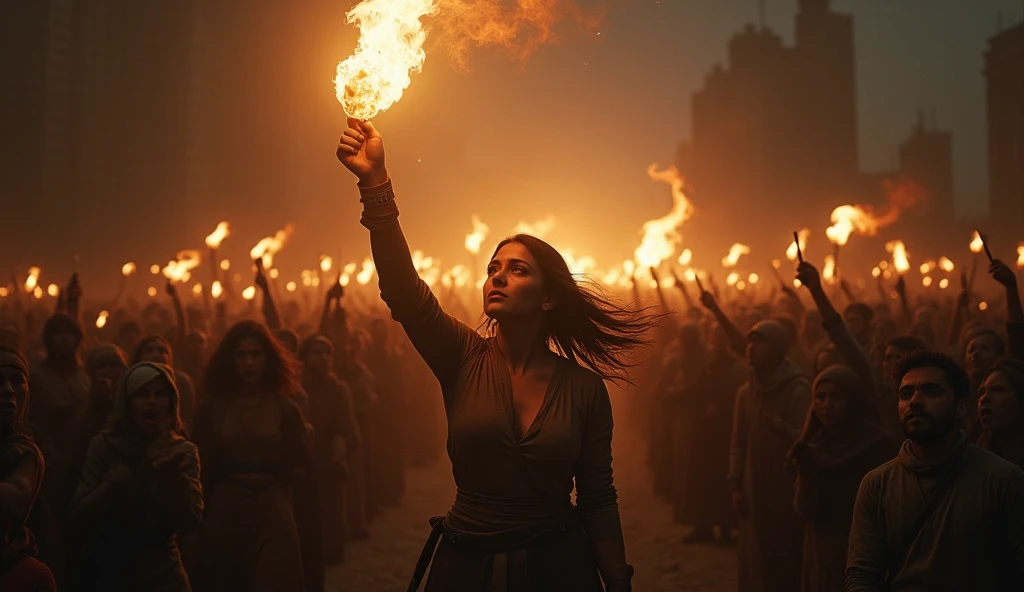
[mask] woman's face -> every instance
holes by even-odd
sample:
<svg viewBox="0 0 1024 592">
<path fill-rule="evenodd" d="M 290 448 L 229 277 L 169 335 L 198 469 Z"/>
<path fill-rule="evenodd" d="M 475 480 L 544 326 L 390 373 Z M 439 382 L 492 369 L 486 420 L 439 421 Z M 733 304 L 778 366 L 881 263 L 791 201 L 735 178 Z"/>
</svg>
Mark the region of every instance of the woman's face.
<svg viewBox="0 0 1024 592">
<path fill-rule="evenodd" d="M 242 382 L 247 385 L 255 385 L 262 381 L 264 374 L 266 362 L 266 353 L 259 340 L 249 337 L 240 340 L 234 354 L 235 369 Z"/>
<path fill-rule="evenodd" d="M 509 242 L 498 251 L 487 267 L 487 278 L 483 286 L 484 310 L 486 315 L 499 321 L 503 318 L 538 315 L 547 310 L 554 308 L 555 302 L 547 295 L 539 266 L 530 252 L 523 244 L 516 242 Z"/>
<path fill-rule="evenodd" d="M 991 372 L 979 388 L 978 412 L 980 423 L 984 429 L 1001 429 L 1019 426 L 1022 419 L 1021 393 L 1017 393 L 1001 371 Z"/>
<path fill-rule="evenodd" d="M 128 402 L 128 408 L 129 414 L 134 424 L 144 436 L 155 436 L 170 429 L 171 403 L 173 396 L 173 390 L 166 380 L 158 378 L 151 381 L 135 392 Z"/>
<path fill-rule="evenodd" d="M 162 341 L 158 339 L 152 339 L 145 343 L 142 349 L 140 357 L 140 361 L 155 363 L 166 365 L 170 365 L 171 357 L 171 352 L 167 345 Z"/>
<path fill-rule="evenodd" d="M 9 428 L 18 425 L 25 411 L 28 392 L 28 380 L 26 375 L 18 368 L 11 366 L 0 366 L 0 425 Z"/>
<path fill-rule="evenodd" d="M 812 404 L 815 415 L 824 426 L 832 426 L 842 422 L 848 417 L 848 399 L 839 389 L 836 385 L 830 382 L 821 382 L 816 387 Z"/>
<path fill-rule="evenodd" d="M 315 376 L 324 376 L 328 374 L 332 365 L 333 359 L 333 354 L 331 349 L 326 343 L 317 342 L 311 346 L 304 361 L 306 371 Z"/>
</svg>

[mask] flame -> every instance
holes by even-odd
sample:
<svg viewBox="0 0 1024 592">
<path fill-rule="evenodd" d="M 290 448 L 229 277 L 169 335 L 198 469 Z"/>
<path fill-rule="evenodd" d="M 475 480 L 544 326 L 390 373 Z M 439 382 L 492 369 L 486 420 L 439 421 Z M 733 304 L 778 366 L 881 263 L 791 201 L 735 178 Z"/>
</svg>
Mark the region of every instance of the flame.
<svg viewBox="0 0 1024 592">
<path fill-rule="evenodd" d="M 652 180 L 670 183 L 673 200 L 673 207 L 669 214 L 661 218 L 649 220 L 643 224 L 643 239 L 634 254 L 635 262 L 644 268 L 657 267 L 672 254 L 682 238 L 679 233 L 679 229 L 692 213 L 692 205 L 684 194 L 684 181 L 675 166 L 659 171 L 656 164 L 651 164 L 646 171 Z"/>
<path fill-rule="evenodd" d="M 677 261 L 679 265 L 684 266 L 688 266 L 692 260 L 693 255 L 691 249 L 684 249 L 680 255 Z"/>
<path fill-rule="evenodd" d="M 375 267 L 372 259 L 366 258 L 363 262 L 361 270 L 356 277 L 357 281 L 360 285 L 365 285 L 369 283 L 375 271 Z"/>
<path fill-rule="evenodd" d="M 161 270 L 161 269 L 160 265 L 154 264 L 150 267 L 150 271 L 152 275 L 156 275 L 160 274 Z"/>
<path fill-rule="evenodd" d="M 190 276 L 190 271 L 195 268 L 200 264 L 201 259 L 199 251 L 195 250 L 187 250 L 178 253 L 176 259 L 169 262 L 167 266 L 163 268 L 163 273 L 166 278 L 173 282 L 187 282 Z"/>
<path fill-rule="evenodd" d="M 931 272 L 937 268 L 937 263 L 933 260 L 929 260 L 921 265 L 919 269 L 922 275 L 927 274 Z"/>
<path fill-rule="evenodd" d="M 343 270 L 344 274 L 346 274 L 350 275 L 356 272 L 357 267 L 356 263 L 350 263 L 346 265 L 345 266 Z"/>
<path fill-rule="evenodd" d="M 697 275 L 695 271 L 691 268 L 692 269 L 688 269 L 684 272 L 684 276 L 687 281 L 694 282 L 696 281 Z"/>
<path fill-rule="evenodd" d="M 553 216 L 549 215 L 544 219 L 532 224 L 521 221 L 518 223 L 513 234 L 525 234 L 533 236 L 537 238 L 544 238 L 554 228 L 555 220 Z"/>
<path fill-rule="evenodd" d="M 781 260 L 777 259 L 773 259 L 775 260 L 772 260 L 772 264 L 773 268 L 777 269 L 777 270 L 781 268 Z"/>
<path fill-rule="evenodd" d="M 148 287 L 147 292 L 148 296 L 152 298 L 156 296 L 158 291 L 155 287 Z"/>
<path fill-rule="evenodd" d="M 48 285 L 46 292 L 51 297 L 56 297 L 60 294 L 60 289 L 58 285 L 52 283 Z"/>
<path fill-rule="evenodd" d="M 294 292 L 297 290 L 297 286 L 296 282 L 292 281 L 288 281 L 285 287 L 287 291 L 290 292 Z"/>
<path fill-rule="evenodd" d="M 43 298 L 43 291 L 41 286 L 36 286 L 32 292 L 34 298 L 39 299 Z"/>
<path fill-rule="evenodd" d="M 726 283 L 729 286 L 735 286 L 740 279 L 740 274 L 736 272 L 732 272 L 727 276 Z"/>
<path fill-rule="evenodd" d="M 954 263 L 947 257 L 944 256 L 939 259 L 938 264 L 939 268 L 945 272 L 949 273 L 954 271 L 955 267 Z"/>
<path fill-rule="evenodd" d="M 38 285 L 39 278 L 41 274 L 41 268 L 34 266 L 29 269 L 28 276 L 25 282 L 24 287 L 25 291 L 30 293 L 33 292 Z"/>
<path fill-rule="evenodd" d="M 933 277 L 927 276 L 922 278 L 922 283 L 924 287 L 928 287 L 932 285 L 933 281 Z"/>
<path fill-rule="evenodd" d="M 214 281 L 211 287 L 211 294 L 214 299 L 219 299 L 223 294 L 223 287 L 221 281 Z"/>
<path fill-rule="evenodd" d="M 102 329 L 107 323 L 109 316 L 109 312 L 103 309 L 99 314 L 96 320 L 95 325 L 97 328 Z"/>
<path fill-rule="evenodd" d="M 890 225 L 898 220 L 902 211 L 914 205 L 920 198 L 923 193 L 922 187 L 912 182 L 887 180 L 883 184 L 883 188 L 887 195 L 887 205 L 882 212 L 876 213 L 874 207 L 867 205 L 841 205 L 832 212 L 831 219 L 833 225 L 825 231 L 831 243 L 841 246 L 846 244 L 851 234 L 855 231 L 863 235 L 874 236 L 879 229 Z"/>
<path fill-rule="evenodd" d="M 888 252 L 892 254 L 893 262 L 896 271 L 902 274 L 907 272 L 910 268 L 909 258 L 904 244 L 902 241 L 896 240 L 887 243 L 885 247 Z"/>
<path fill-rule="evenodd" d="M 218 249 L 221 243 L 230 233 L 229 223 L 225 221 L 221 221 L 217 226 L 214 232 L 207 236 L 205 240 L 206 245 L 211 249 Z"/>
<path fill-rule="evenodd" d="M 560 251 L 571 273 L 575 275 L 587 274 L 595 269 L 597 265 L 596 260 L 592 257 L 585 255 L 577 257 L 571 249 Z"/>
<path fill-rule="evenodd" d="M 976 254 L 982 252 L 984 248 L 984 241 L 976 229 L 973 233 L 973 237 L 971 242 L 969 246 L 971 252 Z"/>
<path fill-rule="evenodd" d="M 351 280 L 350 275 L 351 274 L 345 273 L 344 273 L 340 276 L 339 281 L 340 285 L 344 287 L 349 285 Z"/>
<path fill-rule="evenodd" d="M 128 262 L 122 266 L 121 270 L 123 277 L 128 277 L 135 273 L 137 268 L 135 262 Z"/>
<path fill-rule="evenodd" d="M 944 289 L 948 288 L 949 284 L 949 280 L 945 278 L 944 278 L 940 280 L 939 285 L 940 289 Z"/>
<path fill-rule="evenodd" d="M 10 291 L 7 287 L 0 286 L 0 298 L 5 298 L 9 295 Z"/>
<path fill-rule="evenodd" d="M 811 232 L 809 229 L 803 229 L 798 232 L 799 248 L 796 240 L 793 241 L 787 249 L 786 254 L 786 258 L 790 261 L 797 261 L 800 252 L 806 251 L 807 242 L 810 236 Z"/>
<path fill-rule="evenodd" d="M 223 259 L 220 263 L 220 269 L 224 271 L 229 271 L 231 267 L 231 264 L 229 260 L 225 259 Z"/>
<path fill-rule="evenodd" d="M 757 284 L 759 280 L 759 276 L 755 273 L 751 273 L 748 277 L 748 283 L 752 285 Z"/>
<path fill-rule="evenodd" d="M 736 266 L 741 256 L 746 255 L 750 253 L 750 249 L 748 246 L 738 243 L 736 243 L 731 247 L 728 255 L 722 259 L 722 265 L 727 268 Z"/>
<path fill-rule="evenodd" d="M 300 275 L 301 281 L 304 287 L 312 287 L 313 283 L 313 272 L 310 270 L 303 270 Z"/>
<path fill-rule="evenodd" d="M 878 278 L 881 274 L 882 272 L 880 268 L 876 266 L 872 270 L 872 275 L 874 278 Z"/>
<path fill-rule="evenodd" d="M 255 297 L 256 293 L 256 288 L 253 286 L 249 286 L 242 290 L 242 295 L 244 299 L 248 301 L 252 301 Z"/>
<path fill-rule="evenodd" d="M 465 238 L 465 248 L 473 255 L 478 255 L 481 247 L 482 242 L 486 237 L 489 232 L 489 227 L 480 220 L 481 219 L 475 213 L 471 218 L 474 231 Z"/>
<path fill-rule="evenodd" d="M 327 273 L 332 269 L 333 265 L 333 260 L 330 256 L 322 255 L 320 261 L 320 268 L 323 273 Z"/>
<path fill-rule="evenodd" d="M 203 289 L 202 285 L 201 283 L 197 283 L 192 287 L 192 292 L 193 296 L 198 297 L 202 295 Z"/>
<path fill-rule="evenodd" d="M 1018 268 L 1024 268 L 1024 244 L 1018 246 L 1017 250 L 1018 258 L 1016 263 Z"/>
<path fill-rule="evenodd" d="M 986 302 L 980 302 L 978 306 L 979 310 L 983 311 L 987 310 L 988 306 Z"/>
<path fill-rule="evenodd" d="M 250 251 L 250 258 L 253 260 L 262 259 L 263 268 L 268 269 L 273 267 L 273 256 L 277 254 L 283 247 L 294 231 L 293 226 L 289 224 L 283 229 L 278 231 L 274 236 L 265 238 L 259 241 L 255 247 Z"/>
<path fill-rule="evenodd" d="M 823 269 L 822 274 L 823 279 L 831 283 L 835 281 L 835 259 L 833 255 L 827 255 L 825 258 L 825 264 Z"/>
</svg>

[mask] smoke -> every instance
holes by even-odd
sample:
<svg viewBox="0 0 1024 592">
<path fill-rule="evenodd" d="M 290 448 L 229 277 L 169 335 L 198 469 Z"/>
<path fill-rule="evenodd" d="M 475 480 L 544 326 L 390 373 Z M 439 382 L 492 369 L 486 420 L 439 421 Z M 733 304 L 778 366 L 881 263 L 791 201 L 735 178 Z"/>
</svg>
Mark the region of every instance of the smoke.
<svg viewBox="0 0 1024 592">
<path fill-rule="evenodd" d="M 558 42 L 558 32 L 565 27 L 574 27 L 595 33 L 605 14 L 605 0 L 583 8 L 577 0 L 438 0 L 437 11 L 429 26 L 432 39 L 448 52 L 453 67 L 465 71 L 468 67 L 470 49 L 491 45 L 500 46 L 513 58 L 520 61 L 525 60 L 541 45 Z"/>
</svg>

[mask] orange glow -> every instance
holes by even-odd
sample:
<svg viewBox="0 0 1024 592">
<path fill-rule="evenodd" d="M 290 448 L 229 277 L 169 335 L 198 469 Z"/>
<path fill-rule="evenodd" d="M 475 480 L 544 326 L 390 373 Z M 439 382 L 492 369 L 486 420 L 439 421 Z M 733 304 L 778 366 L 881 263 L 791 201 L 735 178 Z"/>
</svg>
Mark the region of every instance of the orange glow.
<svg viewBox="0 0 1024 592">
<path fill-rule="evenodd" d="M 100 312 L 96 320 L 95 324 L 96 328 L 101 329 L 106 325 L 109 317 L 109 312 L 105 310 Z"/>
<path fill-rule="evenodd" d="M 278 278 L 280 273 L 278 269 L 274 268 L 269 270 L 268 274 L 271 279 L 276 279 Z"/>
<path fill-rule="evenodd" d="M 178 253 L 176 260 L 172 260 L 162 270 L 165 277 L 174 282 L 184 282 L 189 280 L 191 270 L 196 268 L 200 264 L 201 259 L 199 251 L 195 250 L 187 250 Z"/>
<path fill-rule="evenodd" d="M 978 306 L 979 310 L 983 311 L 987 310 L 988 306 L 986 302 L 980 302 Z"/>
<path fill-rule="evenodd" d="M 229 271 L 231 266 L 230 260 L 224 259 L 220 261 L 220 269 L 224 271 Z"/>
<path fill-rule="evenodd" d="M 160 274 L 161 270 L 160 266 L 156 264 L 155 264 L 150 267 L 150 271 L 152 275 L 156 275 Z"/>
<path fill-rule="evenodd" d="M 878 278 L 881 274 L 881 269 L 877 266 L 872 269 L 872 275 L 874 278 Z"/>
<path fill-rule="evenodd" d="M 437 12 L 437 0 L 363 0 L 346 14 L 346 22 L 360 27 L 360 36 L 354 53 L 338 65 L 335 78 L 336 96 L 349 116 L 362 120 L 369 120 L 398 102 L 411 82 L 410 72 L 420 72 L 426 56 L 422 47 L 427 35 L 420 18 Z"/>
<path fill-rule="evenodd" d="M 340 285 L 344 287 L 349 285 L 351 280 L 350 276 L 351 275 L 347 273 L 343 273 L 340 277 L 339 281 Z"/>
<path fill-rule="evenodd" d="M 154 287 L 148 287 L 147 292 L 148 296 L 152 298 L 156 296 L 158 292 L 156 288 Z"/>
<path fill-rule="evenodd" d="M 58 285 L 50 283 L 47 289 L 47 294 L 51 297 L 56 297 L 60 294 L 60 289 Z"/>
<path fill-rule="evenodd" d="M 0 286 L 0 298 L 6 298 L 10 293 L 9 288 Z"/>
<path fill-rule="evenodd" d="M 192 292 L 193 296 L 198 297 L 202 295 L 203 289 L 202 284 L 198 283 L 197 283 L 192 287 Z"/>
<path fill-rule="evenodd" d="M 136 264 L 132 262 L 128 262 L 122 266 L 121 272 L 124 277 L 128 277 L 135 273 L 137 268 L 136 269 Z"/>
<path fill-rule="evenodd" d="M 466 236 L 464 244 L 467 251 L 473 255 L 478 255 L 483 241 L 489 232 L 489 227 L 481 221 L 478 215 L 474 214 L 471 218 L 473 228 L 473 232 Z"/>
<path fill-rule="evenodd" d="M 223 221 L 219 223 L 214 232 L 207 236 L 205 240 L 206 246 L 212 249 L 218 249 L 223 240 L 230 234 L 229 222 Z"/>
<path fill-rule="evenodd" d="M 253 286 L 248 286 L 242 291 L 242 295 L 244 299 L 248 301 L 252 301 L 255 297 L 256 293 L 256 288 Z"/>
<path fill-rule="evenodd" d="M 906 273 L 910 268 L 909 258 L 904 243 L 898 240 L 891 241 L 886 244 L 886 250 L 892 254 L 893 264 L 897 272 L 901 274 Z"/>
<path fill-rule="evenodd" d="M 747 246 L 736 242 L 731 248 L 727 256 L 722 259 L 722 265 L 727 268 L 734 267 L 738 264 L 739 260 L 743 255 L 748 255 L 751 249 Z"/>
<path fill-rule="evenodd" d="M 327 273 L 332 269 L 333 265 L 333 260 L 330 256 L 322 255 L 320 261 L 320 268 L 323 273 Z"/>
<path fill-rule="evenodd" d="M 921 187 L 912 182 L 901 182 L 886 180 L 883 184 L 883 189 L 887 195 L 887 205 L 882 212 L 876 213 L 873 207 L 865 205 L 844 205 L 835 209 L 831 216 L 832 226 L 825 231 L 831 242 L 840 246 L 845 245 L 853 232 L 868 236 L 874 236 L 879 229 L 890 225 L 898 220 L 902 211 L 914 205 L 922 193 Z"/>
<path fill-rule="evenodd" d="M 539 238 L 543 238 L 550 233 L 554 226 L 555 220 L 553 216 L 549 215 L 544 219 L 532 224 L 521 221 L 517 225 L 513 234 L 527 234 Z"/>
<path fill-rule="evenodd" d="M 262 264 L 265 269 L 269 269 L 273 267 L 273 257 L 282 250 L 294 230 L 293 226 L 289 224 L 283 229 L 278 231 L 274 236 L 265 238 L 259 241 L 255 247 L 250 251 L 250 258 L 253 260 L 262 259 Z"/>
<path fill-rule="evenodd" d="M 34 298 L 38 299 L 42 299 L 44 293 L 42 287 L 40 286 L 36 286 L 32 292 Z"/>
<path fill-rule="evenodd" d="M 753 285 L 757 284 L 759 280 L 759 276 L 755 273 L 751 273 L 748 277 L 748 283 L 752 285 Z"/>
<path fill-rule="evenodd" d="M 659 171 L 656 164 L 651 164 L 647 171 L 652 180 L 665 182 L 670 185 L 673 199 L 673 208 L 666 216 L 645 222 L 643 226 L 643 238 L 639 247 L 635 250 L 634 257 L 637 264 L 644 268 L 656 267 L 671 256 L 682 238 L 678 230 L 692 214 L 692 205 L 684 194 L 684 181 L 675 166 Z"/>
<path fill-rule="evenodd" d="M 970 252 L 977 254 L 982 252 L 984 248 L 984 241 L 976 229 L 974 232 L 973 230 L 972 240 L 969 245 Z"/>
<path fill-rule="evenodd" d="M 679 265 L 684 266 L 688 266 L 692 260 L 693 255 L 691 249 L 684 249 L 677 260 Z"/>
<path fill-rule="evenodd" d="M 375 271 L 375 267 L 372 259 L 368 258 L 363 260 L 362 268 L 356 278 L 357 282 L 361 285 L 365 285 L 369 283 Z"/>
<path fill-rule="evenodd" d="M 920 265 L 920 274 L 927 274 L 931 272 L 937 268 L 937 264 L 935 260 L 930 260 Z"/>
<path fill-rule="evenodd" d="M 357 267 L 356 263 L 350 263 L 346 265 L 345 264 L 344 270 L 343 270 L 345 274 L 350 274 L 348 275 L 354 274 L 357 268 Z"/>
<path fill-rule="evenodd" d="M 797 261 L 799 254 L 799 252 L 806 251 L 807 243 L 811 233 L 810 229 L 803 229 L 798 232 L 799 246 L 799 251 L 797 241 L 793 241 L 787 249 L 786 254 L 786 258 L 790 261 Z M 777 269 L 780 266 L 776 266 Z"/>
<path fill-rule="evenodd" d="M 577 258 L 572 250 L 560 250 L 560 252 L 569 269 L 572 274 L 586 274 L 596 268 L 596 260 L 589 256 L 584 255 Z"/>
<path fill-rule="evenodd" d="M 779 259 L 773 259 L 772 264 L 773 268 L 778 269 L 782 268 L 781 267 L 781 260 Z"/>
<path fill-rule="evenodd" d="M 25 282 L 24 287 L 26 292 L 32 293 L 38 285 L 39 278 L 41 274 L 41 268 L 34 266 L 29 269 L 28 276 Z"/>
<path fill-rule="evenodd" d="M 736 272 L 732 272 L 727 276 L 726 283 L 729 286 L 735 286 L 739 282 L 740 278 L 740 274 Z"/>
<path fill-rule="evenodd" d="M 922 278 L 922 283 L 924 287 L 928 287 L 932 285 L 934 279 L 929 276 L 927 276 Z"/>
<path fill-rule="evenodd" d="M 214 281 L 211 287 L 211 294 L 214 299 L 218 299 L 222 297 L 223 293 L 223 287 L 220 281 Z"/>
<path fill-rule="evenodd" d="M 939 285 L 940 289 L 944 289 L 948 288 L 949 284 L 949 280 L 945 278 L 944 278 L 940 280 Z"/>
<path fill-rule="evenodd" d="M 949 273 L 954 271 L 955 267 L 954 263 L 947 257 L 944 256 L 939 259 L 938 263 L 938 267 L 945 272 Z"/>
<path fill-rule="evenodd" d="M 286 285 L 286 290 L 289 292 L 294 292 L 297 290 L 297 286 L 296 282 L 292 281 L 289 281 Z"/>
<path fill-rule="evenodd" d="M 833 255 L 827 255 L 825 258 L 825 262 L 822 274 L 822 278 L 829 283 L 834 283 L 835 279 L 835 259 Z"/>
<path fill-rule="evenodd" d="M 1018 258 L 1016 263 L 1018 268 L 1024 268 L 1024 244 L 1018 246 L 1017 250 Z"/>
</svg>

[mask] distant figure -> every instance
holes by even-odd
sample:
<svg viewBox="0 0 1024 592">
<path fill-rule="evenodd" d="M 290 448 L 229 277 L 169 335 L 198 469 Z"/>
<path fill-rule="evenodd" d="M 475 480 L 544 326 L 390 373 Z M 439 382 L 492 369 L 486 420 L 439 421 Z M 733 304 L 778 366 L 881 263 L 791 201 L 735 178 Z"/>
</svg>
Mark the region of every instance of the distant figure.
<svg viewBox="0 0 1024 592">
<path fill-rule="evenodd" d="M 990 592 L 1024 589 L 1024 472 L 1014 464 L 966 442 L 965 433 L 957 427 L 967 414 L 970 384 L 967 373 L 950 358 L 938 352 L 922 351 L 910 353 L 898 362 L 895 371 L 899 386 L 899 411 L 907 438 L 897 458 L 868 473 L 862 482 L 856 501 L 850 535 L 845 592 L 938 590 Z"/>
</svg>

